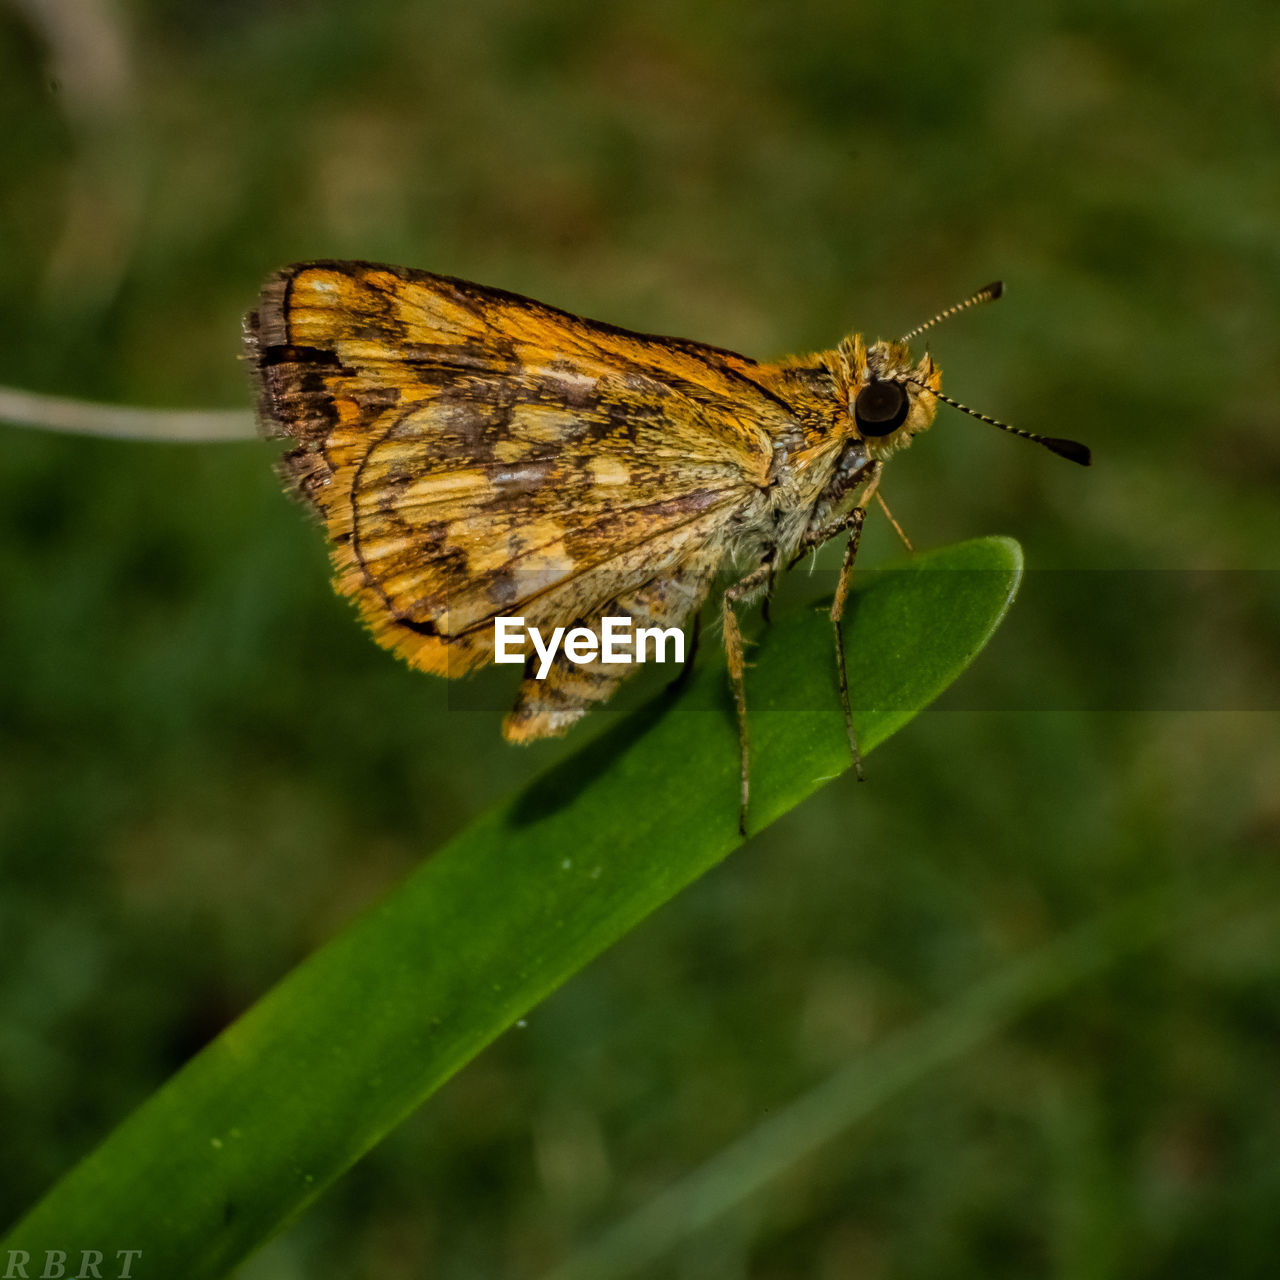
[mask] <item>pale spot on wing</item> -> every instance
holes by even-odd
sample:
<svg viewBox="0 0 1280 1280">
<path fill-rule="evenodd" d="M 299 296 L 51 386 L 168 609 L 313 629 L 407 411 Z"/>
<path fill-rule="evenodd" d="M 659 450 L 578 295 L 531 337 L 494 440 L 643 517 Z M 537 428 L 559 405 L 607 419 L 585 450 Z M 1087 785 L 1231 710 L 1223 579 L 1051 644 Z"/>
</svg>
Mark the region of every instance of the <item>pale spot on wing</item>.
<svg viewBox="0 0 1280 1280">
<path fill-rule="evenodd" d="M 532 443 L 562 447 L 565 441 L 583 420 L 584 414 L 578 411 L 549 408 L 542 406 L 529 405 L 518 407 L 512 415 L 510 430 L 526 444 Z"/>
<path fill-rule="evenodd" d="M 522 575 L 526 570 L 539 572 L 553 569 L 561 571 L 574 566 L 574 562 L 569 555 L 562 540 L 565 532 L 563 525 L 556 520 L 545 518 L 525 524 L 520 530 L 520 538 L 524 546 L 532 549 L 521 555 L 518 563 Z"/>
<path fill-rule="evenodd" d="M 412 536 L 388 536 L 362 539 L 360 545 L 361 560 L 366 566 L 385 558 L 399 556 L 413 556 L 420 548 L 420 540 Z"/>
<path fill-rule="evenodd" d="M 344 338 L 336 345 L 345 364 L 355 366 L 389 366 L 397 370 L 403 370 L 403 354 L 400 339 L 394 335 L 387 340 Z M 402 376 L 398 381 L 404 381 Z"/>
<path fill-rule="evenodd" d="M 522 578 L 527 572 L 541 574 L 547 570 L 561 576 L 575 569 L 575 562 L 564 545 L 565 526 L 556 519 L 544 518 L 521 523 L 519 530 L 520 546 L 528 549 L 514 559 L 507 539 L 479 539 L 465 542 L 470 575 L 477 576 L 517 565 Z"/>
<path fill-rule="evenodd" d="M 616 457 L 600 454 L 590 459 L 589 468 L 595 482 L 608 485 L 626 485 L 630 483 L 631 477 L 630 469 Z"/>
<path fill-rule="evenodd" d="M 400 509 L 416 506 L 427 506 L 447 502 L 471 501 L 477 498 L 487 498 L 492 493 L 488 476 L 481 470 L 463 470 L 428 473 L 406 487 L 396 505 Z M 364 505 L 367 495 L 362 492 L 357 497 L 362 510 L 377 510 L 377 504 Z"/>
<path fill-rule="evenodd" d="M 453 301 L 441 290 L 412 283 L 407 284 L 394 277 L 390 277 L 387 286 L 396 292 L 401 316 L 429 328 L 433 339 L 456 342 L 465 341 L 479 333 L 484 327 L 472 310 Z"/>
<path fill-rule="evenodd" d="M 332 311 L 327 299 L 318 298 L 316 306 L 295 305 L 290 311 L 289 320 L 290 337 L 294 343 L 322 347 L 332 340 Z"/>
</svg>

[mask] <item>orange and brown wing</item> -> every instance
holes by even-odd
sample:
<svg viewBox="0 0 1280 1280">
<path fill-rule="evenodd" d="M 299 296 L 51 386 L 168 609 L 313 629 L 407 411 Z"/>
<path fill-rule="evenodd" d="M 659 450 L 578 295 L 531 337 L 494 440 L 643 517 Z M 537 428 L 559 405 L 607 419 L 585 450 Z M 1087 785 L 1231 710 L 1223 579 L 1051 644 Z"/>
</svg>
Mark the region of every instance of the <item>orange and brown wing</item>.
<svg viewBox="0 0 1280 1280">
<path fill-rule="evenodd" d="M 492 617 L 522 613 L 531 626 L 577 616 L 676 565 L 714 567 L 724 548 L 716 532 L 767 483 L 771 461 L 770 418 L 785 424 L 788 408 L 752 379 L 753 361 L 714 348 L 638 334 L 578 318 L 524 298 L 442 276 L 373 264 L 331 262 L 294 266 L 273 277 L 246 323 L 246 347 L 258 380 L 262 430 L 295 441 L 282 460 L 283 474 L 320 512 L 333 542 L 338 587 L 355 598 L 376 637 L 415 665 L 440 674 L 459 674 L 492 654 Z"/>
</svg>

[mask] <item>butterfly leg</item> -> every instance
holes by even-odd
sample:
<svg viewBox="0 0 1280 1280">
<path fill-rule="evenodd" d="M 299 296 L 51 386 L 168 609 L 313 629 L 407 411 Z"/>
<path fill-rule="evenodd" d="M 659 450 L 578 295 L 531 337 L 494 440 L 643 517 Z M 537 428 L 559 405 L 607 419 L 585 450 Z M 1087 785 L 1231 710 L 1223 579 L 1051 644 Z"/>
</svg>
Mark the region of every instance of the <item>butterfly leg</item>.
<svg viewBox="0 0 1280 1280">
<path fill-rule="evenodd" d="M 692 675 L 701 637 L 702 625 L 701 609 L 694 613 L 689 638 L 689 647 L 685 661 L 679 673 L 668 682 L 665 690 L 669 693 L 675 693 L 686 685 Z"/>
<path fill-rule="evenodd" d="M 768 579 L 767 587 L 761 601 L 761 616 L 766 625 L 771 624 L 771 601 L 777 585 L 778 573 L 776 563 L 776 549 L 769 553 L 771 570 Z"/>
<path fill-rule="evenodd" d="M 843 627 L 843 616 L 852 572 L 858 549 L 867 507 L 877 490 L 881 473 L 881 464 L 873 460 L 852 477 L 852 484 L 865 483 L 864 488 L 856 503 L 850 510 L 826 525 L 807 533 L 801 542 L 792 565 L 811 549 L 821 545 L 839 533 L 847 532 L 848 536 L 836 589 L 829 615 L 833 626 L 838 679 L 842 708 L 855 774 L 860 782 L 863 778 L 860 753 L 853 724 L 847 673 Z"/>
<path fill-rule="evenodd" d="M 908 552 L 913 554 L 915 549 L 909 538 L 894 517 L 883 496 L 877 489 L 875 493 L 876 500 Z"/>
<path fill-rule="evenodd" d="M 834 634 L 838 679 L 843 714 L 855 773 L 860 782 L 864 778 L 859 749 L 853 724 L 847 674 L 843 624 L 843 616 L 849 584 L 858 549 L 866 508 L 859 504 L 850 511 L 851 522 L 848 540 L 846 544 L 839 578 L 830 613 Z"/>
<path fill-rule="evenodd" d="M 739 832 L 745 839 L 749 791 L 749 753 L 744 671 L 745 666 L 741 633 L 734 608 L 735 604 L 752 594 L 769 581 L 773 571 L 773 563 L 768 561 L 725 590 L 722 601 L 723 636 L 729 672 L 733 687 L 739 730 L 740 752 L 740 795 Z"/>
</svg>

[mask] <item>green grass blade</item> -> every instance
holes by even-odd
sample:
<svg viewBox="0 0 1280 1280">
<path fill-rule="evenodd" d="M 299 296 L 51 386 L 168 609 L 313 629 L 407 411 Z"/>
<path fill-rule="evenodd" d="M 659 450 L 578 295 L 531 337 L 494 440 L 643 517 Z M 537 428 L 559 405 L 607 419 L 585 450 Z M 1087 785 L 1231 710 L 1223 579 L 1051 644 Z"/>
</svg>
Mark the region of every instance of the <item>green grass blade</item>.
<svg viewBox="0 0 1280 1280">
<path fill-rule="evenodd" d="M 737 738 L 722 662 L 707 661 L 679 696 L 661 698 L 615 725 L 517 796 L 486 814 L 424 864 L 404 885 L 295 970 L 175 1076 L 60 1182 L 3 1243 L 38 1258 L 44 1250 L 141 1249 L 136 1276 L 221 1277 L 305 1208 L 321 1191 L 499 1033 L 664 901 L 737 846 Z M 1010 540 L 991 537 L 918 557 L 907 569 L 876 575 L 852 600 L 846 631 L 859 741 L 867 753 L 934 699 L 980 651 L 1009 605 L 1021 572 L 1021 550 Z M 825 611 L 806 607 L 778 619 L 752 650 L 748 682 L 753 748 L 752 829 L 772 821 L 849 766 Z"/>
</svg>

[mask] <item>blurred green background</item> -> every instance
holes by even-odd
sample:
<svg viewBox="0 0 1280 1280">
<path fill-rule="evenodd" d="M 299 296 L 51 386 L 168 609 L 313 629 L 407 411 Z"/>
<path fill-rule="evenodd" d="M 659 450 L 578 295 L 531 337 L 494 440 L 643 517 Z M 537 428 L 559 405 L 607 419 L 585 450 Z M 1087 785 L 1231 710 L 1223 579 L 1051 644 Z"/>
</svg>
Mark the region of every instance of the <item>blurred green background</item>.
<svg viewBox="0 0 1280 1280">
<path fill-rule="evenodd" d="M 1280 9 L 1271 0 L 977 4 L 469 3 L 26 0 L 0 8 L 0 384 L 119 403 L 207 408 L 247 406 L 238 321 L 271 269 L 307 257 L 358 257 L 426 267 L 534 295 L 578 313 L 768 356 L 829 346 L 849 330 L 892 337 L 996 276 L 1008 298 L 932 335 L 949 393 L 1029 429 L 1087 440 L 1097 459 L 1088 473 L 944 410 L 932 432 L 889 469 L 884 491 L 917 546 L 1006 532 L 1025 544 L 1032 579 L 997 640 L 952 695 L 874 755 L 865 787 L 838 780 L 648 922 L 491 1048 L 242 1272 L 249 1278 L 536 1277 L 804 1090 L 1079 921 L 1130 893 L 1164 885 L 1185 908 L 1186 927 L 1038 1011 L 832 1140 L 770 1191 L 642 1274 L 720 1278 L 1270 1275 L 1280 1243 L 1280 734 L 1277 724 L 1280 538 Z M 329 590 L 322 539 L 278 492 L 265 446 L 122 443 L 0 427 L 0 1219 L 11 1219 L 235 1014 L 480 810 L 610 722 L 607 710 L 562 743 L 507 748 L 494 711 L 449 709 L 445 689 L 376 649 Z M 873 521 L 864 564 L 899 554 L 882 520 Z M 1165 608 L 1116 586 L 1152 581 Z"/>
</svg>

